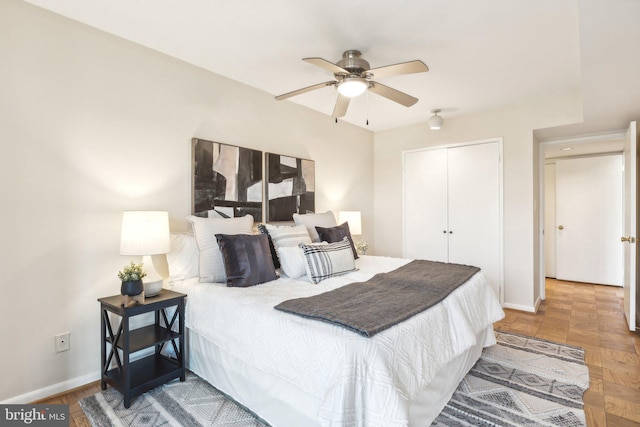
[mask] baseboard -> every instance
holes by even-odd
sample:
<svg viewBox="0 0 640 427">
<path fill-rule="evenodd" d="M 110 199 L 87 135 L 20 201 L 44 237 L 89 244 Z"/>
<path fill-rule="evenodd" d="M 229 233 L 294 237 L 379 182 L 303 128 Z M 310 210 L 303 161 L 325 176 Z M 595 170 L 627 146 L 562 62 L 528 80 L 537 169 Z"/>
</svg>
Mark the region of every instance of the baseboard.
<svg viewBox="0 0 640 427">
<path fill-rule="evenodd" d="M 62 393 L 87 384 L 100 379 L 100 371 L 88 374 L 45 387 L 11 398 L 1 401 L 0 404 L 24 404 L 37 401 L 57 394 Z"/>
<path fill-rule="evenodd" d="M 537 304 L 536 306 L 528 306 L 520 305 L 516 304 L 506 303 L 502 306 L 505 308 L 534 313 L 537 311 L 537 305 L 539 304 L 537 301 L 536 305 Z"/>
<path fill-rule="evenodd" d="M 536 314 L 539 308 L 541 303 L 542 303 L 542 299 L 539 297 L 538 297 L 535 303 L 535 310 Z"/>
</svg>

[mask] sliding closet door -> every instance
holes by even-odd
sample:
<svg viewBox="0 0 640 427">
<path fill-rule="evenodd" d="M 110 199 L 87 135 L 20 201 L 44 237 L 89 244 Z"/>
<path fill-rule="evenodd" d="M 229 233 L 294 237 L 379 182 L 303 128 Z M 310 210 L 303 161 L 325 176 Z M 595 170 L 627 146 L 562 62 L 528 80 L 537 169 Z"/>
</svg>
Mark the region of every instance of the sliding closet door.
<svg viewBox="0 0 640 427">
<path fill-rule="evenodd" d="M 448 257 L 447 238 L 447 149 L 438 149 L 434 150 L 426 150 L 404 153 L 404 257 L 414 259 L 423 259 L 446 262 Z"/>
<path fill-rule="evenodd" d="M 498 143 L 493 142 L 452 148 L 448 149 L 448 180 L 449 262 L 480 266 L 498 296 L 501 278 L 500 211 L 500 164 Z"/>
</svg>

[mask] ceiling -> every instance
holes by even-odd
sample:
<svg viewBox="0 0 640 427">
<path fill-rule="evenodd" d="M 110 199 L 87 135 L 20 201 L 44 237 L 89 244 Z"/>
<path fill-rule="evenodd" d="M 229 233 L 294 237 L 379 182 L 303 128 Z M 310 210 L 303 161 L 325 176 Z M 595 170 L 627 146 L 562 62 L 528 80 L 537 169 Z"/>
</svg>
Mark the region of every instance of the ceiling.
<svg viewBox="0 0 640 427">
<path fill-rule="evenodd" d="M 617 153 L 623 153 L 625 142 L 624 134 L 619 134 L 609 134 L 605 139 L 599 135 L 591 137 L 571 138 L 554 141 L 550 141 L 544 144 L 544 153 L 545 161 L 554 161 L 554 159 L 580 157 Z"/>
<path fill-rule="evenodd" d="M 320 57 L 336 63 L 346 49 L 359 49 L 372 68 L 418 59 L 429 65 L 430 72 L 385 78 L 380 82 L 419 98 L 419 103 L 407 108 L 373 94 L 364 95 L 352 101 L 344 121 L 375 131 L 427 122 L 431 109 L 440 108 L 445 120 L 486 111 L 528 104 L 551 102 L 557 97 L 582 98 L 584 123 L 537 131 L 538 139 L 543 141 L 597 133 L 618 132 L 640 116 L 640 0 L 482 0 L 401 0 L 394 2 L 351 0 L 247 0 L 243 1 L 191 0 L 25 0 L 33 4 L 251 86 L 274 96 L 333 79 L 332 73 L 300 60 L 306 57 Z M 279 102 L 294 102 L 330 116 L 337 96 L 332 86 Z"/>
</svg>

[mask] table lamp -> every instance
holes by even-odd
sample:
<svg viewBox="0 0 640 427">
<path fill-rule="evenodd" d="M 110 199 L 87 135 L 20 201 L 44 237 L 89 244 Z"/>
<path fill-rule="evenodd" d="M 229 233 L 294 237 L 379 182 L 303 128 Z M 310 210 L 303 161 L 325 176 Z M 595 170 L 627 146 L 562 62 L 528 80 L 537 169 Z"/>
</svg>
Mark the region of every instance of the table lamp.
<svg viewBox="0 0 640 427">
<path fill-rule="evenodd" d="M 338 223 L 341 224 L 347 222 L 349 226 L 349 230 L 352 236 L 357 235 L 362 235 L 361 216 L 361 211 L 340 211 L 338 217 Z M 364 241 L 359 241 L 361 242 L 356 243 L 356 248 L 361 251 L 364 256 L 368 247 Z"/>
<path fill-rule="evenodd" d="M 120 255 L 128 255 L 143 256 L 142 262 L 146 275 L 143 280 L 145 298 L 157 295 L 162 288 L 163 279 L 155 269 L 151 256 L 170 252 L 170 237 L 168 211 L 124 211 L 122 218 L 122 223 L 120 249 Z"/>
</svg>

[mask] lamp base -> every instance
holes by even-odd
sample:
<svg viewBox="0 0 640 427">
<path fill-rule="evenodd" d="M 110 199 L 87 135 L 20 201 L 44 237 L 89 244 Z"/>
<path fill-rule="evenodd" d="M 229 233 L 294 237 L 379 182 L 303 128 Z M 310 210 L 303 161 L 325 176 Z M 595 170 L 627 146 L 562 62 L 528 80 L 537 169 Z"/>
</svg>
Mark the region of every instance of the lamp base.
<svg viewBox="0 0 640 427">
<path fill-rule="evenodd" d="M 147 274 L 143 279 L 144 291 L 145 297 L 151 297 L 155 296 L 159 293 L 163 286 L 163 278 L 159 274 L 155 268 L 152 259 L 150 255 L 145 255 L 142 260 L 144 267 L 144 269 Z"/>
</svg>

